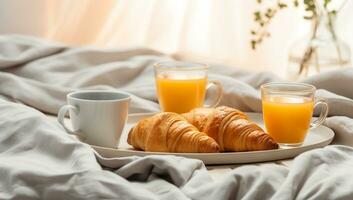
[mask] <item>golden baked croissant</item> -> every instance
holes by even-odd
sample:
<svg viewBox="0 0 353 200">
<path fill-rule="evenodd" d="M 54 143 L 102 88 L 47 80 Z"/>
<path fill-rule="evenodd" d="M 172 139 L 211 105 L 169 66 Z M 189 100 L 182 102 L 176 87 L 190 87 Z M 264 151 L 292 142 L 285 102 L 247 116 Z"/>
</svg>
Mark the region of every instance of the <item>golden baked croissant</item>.
<svg viewBox="0 0 353 200">
<path fill-rule="evenodd" d="M 154 116 L 139 121 L 136 126 L 131 129 L 128 136 L 128 143 L 137 149 L 141 149 L 146 151 L 165 152 L 177 152 L 184 153 L 188 152 L 193 153 L 206 153 L 219 152 L 219 146 L 216 141 L 202 132 L 198 131 L 199 130 L 184 119 L 181 115 L 169 112 L 155 114 Z"/>
<path fill-rule="evenodd" d="M 257 125 L 249 120 L 249 118 L 242 112 L 236 109 L 224 106 L 214 108 L 196 108 L 182 115 L 192 124 L 200 130 L 198 131 L 205 132 L 209 136 L 216 140 L 220 147 L 220 151 L 246 151 L 261 150 L 278 149 L 278 144 L 274 140 Z"/>
</svg>

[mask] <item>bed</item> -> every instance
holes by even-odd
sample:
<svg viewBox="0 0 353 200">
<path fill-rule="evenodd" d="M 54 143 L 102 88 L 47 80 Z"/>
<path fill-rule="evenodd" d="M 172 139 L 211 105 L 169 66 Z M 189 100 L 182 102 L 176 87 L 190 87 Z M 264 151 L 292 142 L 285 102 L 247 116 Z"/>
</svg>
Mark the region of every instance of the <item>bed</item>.
<svg viewBox="0 0 353 200">
<path fill-rule="evenodd" d="M 107 158 L 100 156 L 88 145 L 67 134 L 55 119 L 58 109 L 65 104 L 65 94 L 80 89 L 107 89 L 120 90 L 131 94 L 132 98 L 129 113 L 159 112 L 159 107 L 156 98 L 152 65 L 158 61 L 174 60 L 173 58 L 156 51 L 147 49 L 98 49 L 87 47 L 73 48 L 35 38 L 16 35 L 0 36 L 0 175 L 0 199 L 7 199 L 295 199 L 353 199 L 353 147 L 353 89 L 353 68 L 347 68 L 307 78 L 303 82 L 315 85 L 318 89 L 317 96 L 327 98 L 330 108 L 330 116 L 324 124 L 335 131 L 335 139 L 331 145 L 304 153 L 291 160 L 252 164 L 227 166 L 205 166 L 200 160 L 171 156 L 162 156 Z M 225 91 L 221 104 L 234 107 L 246 112 L 261 112 L 261 103 L 258 89 L 261 84 L 272 81 L 280 81 L 280 78 L 270 73 L 251 73 L 232 67 L 211 65 L 209 77 L 222 81 Z"/>
</svg>

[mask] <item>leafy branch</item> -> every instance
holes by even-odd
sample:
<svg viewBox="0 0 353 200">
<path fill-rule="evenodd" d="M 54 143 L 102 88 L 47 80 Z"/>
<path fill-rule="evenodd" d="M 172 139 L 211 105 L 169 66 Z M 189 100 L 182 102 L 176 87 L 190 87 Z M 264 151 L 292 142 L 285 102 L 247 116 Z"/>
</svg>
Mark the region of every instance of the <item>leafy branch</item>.
<svg viewBox="0 0 353 200">
<path fill-rule="evenodd" d="M 265 37 L 270 37 L 270 34 L 267 29 L 268 25 L 270 24 L 272 20 L 278 12 L 279 11 L 283 9 L 288 7 L 287 3 L 285 3 L 279 0 L 277 0 L 276 4 L 263 10 L 258 10 L 253 13 L 254 17 L 254 20 L 257 24 L 257 28 L 252 30 L 251 31 L 252 37 L 251 41 L 251 45 L 252 49 L 256 49 L 257 45 L 261 44 Z M 257 0 L 258 4 L 262 4 L 262 0 Z M 294 1 L 297 2 L 297 0 Z"/>
<path fill-rule="evenodd" d="M 272 20 L 279 11 L 283 10 L 292 6 L 293 7 L 299 7 L 299 0 L 293 0 L 289 1 L 277 0 L 275 4 L 266 8 L 262 10 L 258 10 L 253 13 L 254 17 L 254 21 L 256 22 L 257 26 L 255 29 L 251 30 L 252 37 L 251 42 L 251 47 L 255 50 L 257 46 L 263 42 L 264 38 L 271 36 L 267 29 L 268 25 L 270 24 Z M 304 7 L 306 12 L 304 19 L 309 20 L 311 20 L 317 17 L 317 12 L 315 0 L 303 0 Z M 329 4 L 331 0 L 323 0 L 326 8 L 327 8 L 328 3 Z M 257 0 L 257 4 L 262 4 L 264 0 Z"/>
</svg>

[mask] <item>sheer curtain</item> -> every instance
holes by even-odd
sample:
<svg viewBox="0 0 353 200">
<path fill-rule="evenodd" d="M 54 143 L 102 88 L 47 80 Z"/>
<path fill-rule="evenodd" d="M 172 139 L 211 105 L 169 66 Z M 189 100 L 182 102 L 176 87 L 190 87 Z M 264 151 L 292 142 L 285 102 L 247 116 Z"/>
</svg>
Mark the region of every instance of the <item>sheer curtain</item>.
<svg viewBox="0 0 353 200">
<path fill-rule="evenodd" d="M 309 30 L 310 24 L 301 18 L 301 11 L 289 9 L 278 14 L 269 28 L 272 34 L 255 52 L 249 46 L 250 30 L 253 25 L 253 11 L 259 8 L 255 0 L 124 0 L 29 0 L 25 1 L 19 0 L 1 0 L 0 5 L 0 33 L 14 33 L 29 34 L 74 45 L 92 45 L 103 47 L 123 48 L 128 47 L 145 47 L 154 49 L 188 60 L 230 65 L 256 71 L 272 71 L 280 75 L 284 75 L 287 58 L 287 49 L 292 41 Z M 353 16 L 349 11 L 353 6 L 353 2 L 350 0 L 340 14 L 338 18 L 338 34 L 343 38 L 353 47 L 353 25 L 350 21 Z"/>
</svg>

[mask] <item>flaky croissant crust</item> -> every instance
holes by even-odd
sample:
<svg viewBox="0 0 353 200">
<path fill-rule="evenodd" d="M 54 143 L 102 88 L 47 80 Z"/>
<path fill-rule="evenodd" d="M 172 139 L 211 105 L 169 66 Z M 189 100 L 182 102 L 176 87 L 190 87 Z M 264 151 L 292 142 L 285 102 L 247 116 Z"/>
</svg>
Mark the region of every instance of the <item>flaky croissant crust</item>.
<svg viewBox="0 0 353 200">
<path fill-rule="evenodd" d="M 220 147 L 220 151 L 244 151 L 263 150 L 278 149 L 278 144 L 274 140 L 257 125 L 253 122 L 242 112 L 236 109 L 225 106 L 214 108 L 197 108 L 182 115 L 192 124 L 202 132 L 205 132 L 209 136 L 216 140 Z"/>
<path fill-rule="evenodd" d="M 179 114 L 168 112 L 163 112 L 142 120 L 138 122 L 136 126 L 131 129 L 128 136 L 128 143 L 135 148 L 147 151 L 162 152 L 178 152 L 182 153 L 191 152 L 197 152 L 201 153 L 206 152 L 219 152 L 219 145 L 215 141 L 215 140 L 205 134 L 189 123 Z"/>
</svg>

